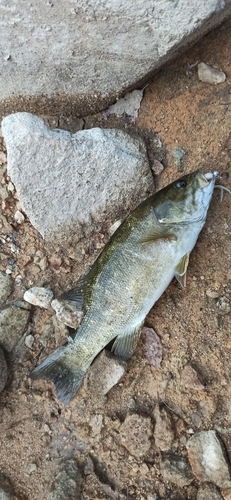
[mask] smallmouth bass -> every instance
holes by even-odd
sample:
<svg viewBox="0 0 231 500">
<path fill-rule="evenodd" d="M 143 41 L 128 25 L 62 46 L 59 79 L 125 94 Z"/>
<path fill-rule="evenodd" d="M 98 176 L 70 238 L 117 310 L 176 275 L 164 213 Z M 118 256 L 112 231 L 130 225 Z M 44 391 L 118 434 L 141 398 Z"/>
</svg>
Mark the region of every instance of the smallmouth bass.
<svg viewBox="0 0 231 500">
<path fill-rule="evenodd" d="M 89 271 L 81 277 L 74 288 L 64 293 L 62 298 L 68 301 L 74 302 L 76 308 L 83 313 L 83 318 L 78 328 L 73 342 L 59 348 L 30 373 L 32 379 L 43 379 L 51 381 L 55 384 L 57 397 L 62 403 L 67 404 L 72 400 L 78 390 L 89 367 L 96 356 L 110 341 L 115 340 L 112 349 L 115 355 L 127 360 L 134 353 L 146 315 L 165 290 L 175 276 L 183 287 L 186 285 L 186 274 L 190 254 L 206 219 L 207 212 L 212 196 L 218 171 L 206 174 L 197 172 L 184 176 L 153 195 L 139 205 L 124 221 L 111 238 Z"/>
</svg>

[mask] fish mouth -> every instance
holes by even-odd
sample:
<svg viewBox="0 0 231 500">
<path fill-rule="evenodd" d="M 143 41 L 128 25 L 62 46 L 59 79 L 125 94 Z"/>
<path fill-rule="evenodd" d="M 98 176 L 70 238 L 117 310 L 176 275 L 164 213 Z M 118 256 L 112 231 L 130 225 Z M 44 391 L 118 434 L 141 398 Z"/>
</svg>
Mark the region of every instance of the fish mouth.
<svg viewBox="0 0 231 500">
<path fill-rule="evenodd" d="M 219 172 L 217 171 L 212 171 L 214 172 L 209 172 L 205 174 L 204 175 L 205 179 L 208 181 L 212 180 L 216 180 L 219 176 L 220 178 Z"/>
<path fill-rule="evenodd" d="M 204 174 L 200 173 L 198 180 L 199 187 L 202 189 L 206 187 L 211 183 L 214 185 L 216 180 L 219 176 L 219 172 L 218 171 L 214 171 L 212 172 L 208 172 Z"/>
</svg>

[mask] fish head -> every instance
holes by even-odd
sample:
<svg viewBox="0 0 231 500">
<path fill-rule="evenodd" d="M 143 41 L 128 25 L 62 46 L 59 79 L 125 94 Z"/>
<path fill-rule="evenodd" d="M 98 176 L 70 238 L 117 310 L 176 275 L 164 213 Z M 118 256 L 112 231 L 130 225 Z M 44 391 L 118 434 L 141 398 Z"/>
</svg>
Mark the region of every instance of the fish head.
<svg viewBox="0 0 231 500">
<path fill-rule="evenodd" d="M 175 181 L 162 190 L 157 204 L 154 208 L 154 212 L 160 224 L 175 224 L 191 222 L 204 222 L 206 218 L 207 212 L 212 196 L 216 179 L 219 175 L 217 171 L 205 174 L 198 171 L 193 173 L 186 175 Z"/>
</svg>

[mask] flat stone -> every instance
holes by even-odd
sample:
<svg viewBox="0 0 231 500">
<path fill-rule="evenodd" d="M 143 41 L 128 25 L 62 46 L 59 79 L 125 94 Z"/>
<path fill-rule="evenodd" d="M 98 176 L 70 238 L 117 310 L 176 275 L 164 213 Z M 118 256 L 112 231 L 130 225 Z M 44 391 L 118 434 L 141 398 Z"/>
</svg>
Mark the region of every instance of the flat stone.
<svg viewBox="0 0 231 500">
<path fill-rule="evenodd" d="M 199 481 L 206 482 L 212 482 L 220 488 L 231 488 L 231 480 L 228 465 L 226 461 L 221 442 L 215 430 L 210 430 L 208 431 L 202 431 L 196 434 L 188 441 L 186 445 L 188 452 L 188 456 L 193 472 Z"/>
<path fill-rule="evenodd" d="M 181 384 L 183 388 L 186 388 L 198 391 L 204 390 L 204 386 L 199 379 L 199 377 L 196 371 L 191 365 L 187 364 L 188 365 L 185 365 L 181 373 Z"/>
<path fill-rule="evenodd" d="M 218 84 L 222 83 L 226 80 L 226 76 L 224 72 L 218 69 L 212 67 L 203 62 L 202 62 L 198 64 L 198 79 L 206 83 L 214 84 Z"/>
<path fill-rule="evenodd" d="M 155 444 L 161 451 L 165 451 L 170 450 L 174 439 L 174 434 L 172 429 L 171 420 L 169 416 L 165 410 L 164 409 L 160 411 L 160 410 L 157 404 L 156 406 L 153 413 L 155 419 L 155 423 L 154 434 Z"/>
<path fill-rule="evenodd" d="M 0 346 L 0 392 L 3 390 L 6 384 L 7 380 L 8 373 L 7 370 L 7 366 L 3 350 Z M 0 498 L 1 500 L 1 495 Z"/>
<path fill-rule="evenodd" d="M 151 445 L 150 438 L 153 432 L 153 426 L 150 417 L 143 417 L 137 414 L 133 414 L 128 416 L 127 416 L 125 420 L 121 426 L 119 431 L 122 445 L 128 450 L 130 454 L 138 458 L 144 456 L 149 450 Z"/>
<path fill-rule="evenodd" d="M 71 500 L 69 499 L 81 500 L 81 495 L 82 475 L 74 459 L 70 459 L 63 462 L 59 464 L 57 472 L 53 483 L 51 487 L 51 492 L 47 496 L 47 500 Z"/>
<path fill-rule="evenodd" d="M 60 130 L 52 130 L 39 118 L 27 113 L 17 113 L 6 117 L 2 123 L 2 129 L 8 152 L 8 172 L 16 188 L 23 211 L 27 214 L 31 222 L 40 233 L 48 240 L 61 240 L 67 244 L 68 236 L 72 244 L 84 236 L 88 236 L 95 230 L 99 231 L 101 226 L 107 220 L 110 227 L 110 218 L 115 218 L 115 214 L 124 213 L 143 200 L 155 190 L 144 143 L 139 137 L 133 139 L 127 132 L 120 130 L 95 128 L 88 130 L 79 131 L 73 135 L 66 131 Z"/>
<path fill-rule="evenodd" d="M 223 500 L 223 497 L 219 492 L 215 485 L 211 484 L 204 484 L 206 485 L 201 485 L 197 493 L 197 495 L 196 500 Z"/>
<path fill-rule="evenodd" d="M 159 368 L 161 364 L 162 358 L 162 345 L 159 337 L 155 331 L 152 328 L 144 327 L 143 326 L 141 334 L 141 338 L 143 345 L 143 349 L 145 356 L 150 364 L 154 366 Z"/>
<path fill-rule="evenodd" d="M 20 340 L 26 328 L 30 313 L 30 310 L 23 308 L 23 302 L 20 307 L 20 305 L 11 304 L 10 306 L 7 306 L 0 311 L 0 344 L 6 351 L 10 352 L 16 345 Z M 24 306 L 28 306 L 26 302 Z"/>
<path fill-rule="evenodd" d="M 13 280 L 12 276 L 7 274 L 6 273 L 1 271 L 0 274 L 0 305 L 4 304 L 4 303 L 12 292 Z"/>
<path fill-rule="evenodd" d="M 118 117 L 126 116 L 131 123 L 135 123 L 138 116 L 138 113 L 143 96 L 143 90 L 135 90 L 125 95 L 125 97 L 120 99 L 114 104 L 110 106 L 108 110 L 103 113 L 104 119 L 107 119 L 110 115 L 114 114 Z"/>
<path fill-rule="evenodd" d="M 33 335 L 30 334 L 26 336 L 25 341 L 25 346 L 29 348 L 30 349 L 32 349 L 34 341 L 34 339 Z"/>
<path fill-rule="evenodd" d="M 188 462 L 184 457 L 170 455 L 162 459 L 161 466 L 161 473 L 164 479 L 179 486 L 179 487 L 183 487 L 189 485 L 194 479 L 191 469 Z"/>
<path fill-rule="evenodd" d="M 53 292 L 51 290 L 41 287 L 34 287 L 32 288 L 27 290 L 24 294 L 24 300 L 33 305 L 41 307 L 47 309 L 50 307 L 53 296 Z"/>
<path fill-rule="evenodd" d="M 124 374 L 126 369 L 126 363 L 120 360 L 111 354 L 107 351 L 103 350 L 94 362 L 91 367 L 88 373 L 87 384 L 88 382 L 89 389 L 101 395 L 106 395 L 120 380 Z"/>
<path fill-rule="evenodd" d="M 163 172 L 164 168 L 163 164 L 158 160 L 154 158 L 153 162 L 151 166 L 152 172 L 153 170 L 154 175 L 158 176 L 159 175 Z"/>
<path fill-rule="evenodd" d="M 61 0 L 57 2 L 39 0 L 28 3 L 21 0 L 12 0 L 9 7 L 6 1 L 0 2 L 1 36 L 0 94 L 0 114 L 6 114 L 6 109 L 17 110 L 21 109 L 53 115 L 68 115 L 83 116 L 106 108 L 129 89 L 142 81 L 185 48 L 199 40 L 204 34 L 230 15 L 231 9 L 230 0 L 223 1 L 211 0 L 204 2 L 180 0 L 176 3 L 168 0 L 156 1 L 150 0 L 134 2 L 117 2 L 113 0 L 89 0 L 85 1 Z"/>
</svg>

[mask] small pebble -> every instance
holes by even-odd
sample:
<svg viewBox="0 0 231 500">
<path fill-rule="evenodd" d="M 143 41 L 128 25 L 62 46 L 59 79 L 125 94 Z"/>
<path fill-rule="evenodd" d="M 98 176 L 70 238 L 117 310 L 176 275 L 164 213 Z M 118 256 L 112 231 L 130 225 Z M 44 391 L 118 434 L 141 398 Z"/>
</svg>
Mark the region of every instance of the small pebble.
<svg viewBox="0 0 231 500">
<path fill-rule="evenodd" d="M 5 153 L 1 151 L 0 154 L 0 165 L 1 165 L 5 164 L 7 160 L 6 155 Z"/>
<path fill-rule="evenodd" d="M 209 298 L 213 298 L 215 299 L 219 297 L 219 293 L 216 291 L 211 289 L 207 289 L 209 290 L 206 290 L 206 294 Z"/>
<path fill-rule="evenodd" d="M 12 278 L 9 273 L 0 272 L 0 304 L 3 304 L 7 299 L 11 293 L 12 292 L 12 288 L 13 282 Z"/>
<path fill-rule="evenodd" d="M 222 83 L 226 80 L 226 76 L 224 72 L 215 68 L 212 67 L 203 62 L 202 62 L 198 64 L 198 77 L 200 81 L 207 83 L 214 84 L 218 84 Z"/>
<path fill-rule="evenodd" d="M 121 225 L 122 221 L 123 220 L 119 220 L 115 221 L 110 227 L 108 232 L 111 237 L 118 228 Z"/>
<path fill-rule="evenodd" d="M 174 435 L 172 427 L 171 420 L 168 414 L 164 409 L 160 410 L 157 404 L 153 413 L 155 421 L 154 436 L 155 441 L 155 445 L 162 451 L 170 450 L 174 439 Z"/>
<path fill-rule="evenodd" d="M 35 471 L 37 470 L 37 465 L 34 463 L 32 463 L 29 468 L 29 474 L 30 474 Z"/>
<path fill-rule="evenodd" d="M 144 327 L 143 326 L 141 334 L 141 338 L 143 345 L 143 350 L 146 357 L 149 363 L 154 366 L 160 368 L 161 363 L 162 359 L 162 345 L 159 337 L 156 333 L 152 328 Z"/>
<path fill-rule="evenodd" d="M 225 315 L 226 313 L 227 315 L 230 311 L 230 303 L 227 297 L 223 296 L 218 300 L 218 302 L 216 304 L 217 308 L 218 308 L 220 313 Z"/>
<path fill-rule="evenodd" d="M 52 267 L 57 270 L 58 269 L 59 269 L 62 263 L 62 261 L 61 257 L 55 254 L 53 254 L 48 260 L 51 267 Z"/>
<path fill-rule="evenodd" d="M 41 307 L 47 309 L 50 307 L 52 299 L 53 299 L 53 293 L 51 290 L 41 287 L 33 287 L 25 292 L 24 295 L 24 300 L 33 305 Z"/>
<path fill-rule="evenodd" d="M 156 159 L 154 159 L 151 168 L 154 174 L 157 176 L 161 174 L 163 172 L 164 168 L 163 164 L 158 160 Z"/>
<path fill-rule="evenodd" d="M 201 382 L 196 371 L 191 365 L 187 364 L 188 365 L 185 365 L 181 373 L 181 385 L 183 388 L 187 388 L 193 390 L 200 391 L 204 390 L 204 386 Z"/>
<path fill-rule="evenodd" d="M 174 161 L 174 163 L 177 168 L 178 172 L 181 172 L 183 169 L 183 164 L 185 160 L 185 155 L 186 155 L 185 151 L 181 148 L 180 147 L 176 147 L 173 151 L 172 154 Z"/>
<path fill-rule="evenodd" d="M 7 366 L 3 349 L 0 346 L 0 392 L 3 390 L 6 384 L 7 380 L 8 373 L 7 370 Z M 0 497 L 1 499 L 1 495 Z"/>
<path fill-rule="evenodd" d="M 12 182 L 10 181 L 7 186 L 7 188 L 8 192 L 12 192 L 12 194 L 15 190 L 15 188 Z"/>
<path fill-rule="evenodd" d="M 32 348 L 34 341 L 34 337 L 31 335 L 27 335 L 25 339 L 25 343 L 26 347 L 28 347 L 30 349 Z"/>
<path fill-rule="evenodd" d="M 24 222 L 25 218 L 23 214 L 18 210 L 17 210 L 14 215 L 15 222 L 16 221 L 18 224 L 22 224 Z"/>
</svg>

